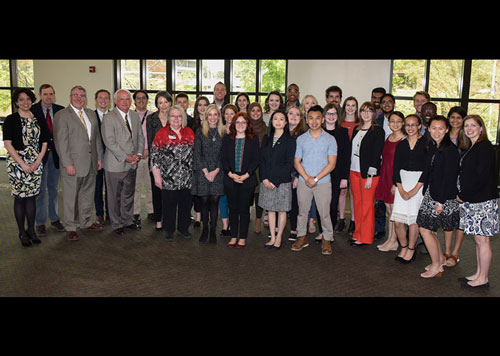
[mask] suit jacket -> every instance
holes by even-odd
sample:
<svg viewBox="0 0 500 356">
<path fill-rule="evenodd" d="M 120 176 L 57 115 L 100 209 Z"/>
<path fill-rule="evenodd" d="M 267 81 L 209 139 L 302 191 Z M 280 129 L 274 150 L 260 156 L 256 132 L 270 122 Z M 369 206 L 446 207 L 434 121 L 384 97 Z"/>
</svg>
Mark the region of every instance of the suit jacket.
<svg viewBox="0 0 500 356">
<path fill-rule="evenodd" d="M 94 111 L 97 119 L 97 122 L 99 134 L 101 141 L 103 149 L 103 155 L 105 152 L 106 148 L 104 142 L 102 138 L 102 133 L 101 126 L 102 124 L 100 118 L 99 120 L 99 116 L 98 109 L 97 109 Z"/>
<path fill-rule="evenodd" d="M 116 106 L 112 111 L 108 112 L 103 118 L 101 128 L 102 138 L 106 147 L 103 163 L 103 167 L 106 171 L 115 172 L 124 172 L 132 169 L 136 169 L 138 165 L 131 165 L 125 161 L 128 155 L 144 154 L 144 137 L 139 116 L 135 111 L 129 110 L 128 115 L 131 125 L 132 135 L 127 128 L 124 120 Z"/>
<path fill-rule="evenodd" d="M 97 174 L 97 161 L 103 159 L 102 146 L 99 136 L 97 118 L 92 110 L 84 108 L 84 111 L 91 123 L 91 133 L 90 140 L 86 129 L 82 124 L 78 116 L 70 105 L 54 114 L 53 127 L 53 133 L 55 146 L 59 155 L 60 164 L 63 168 L 72 165 L 76 168 L 76 177 L 85 177 L 90 173 Z"/>
<path fill-rule="evenodd" d="M 248 187 L 253 187 L 257 186 L 258 182 L 255 171 L 260 163 L 260 152 L 258 135 L 252 139 L 246 138 L 244 144 L 242 161 L 241 166 L 241 175 L 249 172 L 249 177 L 243 182 L 243 186 Z M 228 175 L 229 172 L 235 172 L 235 139 L 232 139 L 229 135 L 225 135 L 222 140 L 221 155 L 221 161 L 224 172 L 224 186 L 231 189 L 235 183 Z"/>
<path fill-rule="evenodd" d="M 45 166 L 48 156 L 49 151 L 51 151 L 53 158 L 55 167 L 59 169 L 59 158 L 54 142 L 53 138 L 53 134 L 48 131 L 49 139 L 48 144 L 47 151 L 42 161 Z M 43 112 L 42 106 L 42 102 L 41 101 L 31 106 L 31 112 L 36 116 L 38 120 L 46 123 L 46 117 Z M 56 113 L 64 108 L 63 106 L 56 104 L 52 104 L 53 115 L 55 116 Z M 54 122 L 54 117 L 52 117 L 52 122 Z"/>
<path fill-rule="evenodd" d="M 261 149 L 261 157 L 259 171 L 260 181 L 267 179 L 277 187 L 282 183 L 286 183 L 291 182 L 291 170 L 294 165 L 294 158 L 296 147 L 296 140 L 287 133 L 283 133 L 274 146 L 272 146 L 273 138 L 266 134 L 263 138 Z"/>
</svg>

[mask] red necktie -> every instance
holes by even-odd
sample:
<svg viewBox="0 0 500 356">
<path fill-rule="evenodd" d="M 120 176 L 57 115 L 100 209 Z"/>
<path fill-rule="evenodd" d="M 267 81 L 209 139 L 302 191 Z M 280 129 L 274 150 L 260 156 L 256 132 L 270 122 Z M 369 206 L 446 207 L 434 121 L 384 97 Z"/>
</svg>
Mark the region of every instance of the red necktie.
<svg viewBox="0 0 500 356">
<path fill-rule="evenodd" d="M 51 135 L 53 134 L 53 126 L 50 114 L 50 110 L 48 108 L 47 110 L 46 119 L 49 130 Z"/>
</svg>

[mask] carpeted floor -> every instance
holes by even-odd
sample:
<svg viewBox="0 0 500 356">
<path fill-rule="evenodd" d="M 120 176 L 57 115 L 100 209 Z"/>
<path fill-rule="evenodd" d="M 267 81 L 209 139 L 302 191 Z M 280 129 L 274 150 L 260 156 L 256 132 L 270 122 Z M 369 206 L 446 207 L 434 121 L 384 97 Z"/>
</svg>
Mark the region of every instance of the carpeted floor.
<svg viewBox="0 0 500 356">
<path fill-rule="evenodd" d="M 143 210 L 143 228 L 139 231 L 131 231 L 122 236 L 115 235 L 108 223 L 102 232 L 79 232 L 80 240 L 75 242 L 67 241 L 64 234 L 48 228 L 48 234 L 40 245 L 24 248 L 20 245 L 13 213 L 13 199 L 10 195 L 5 168 L 5 161 L 0 160 L 0 195 L 1 199 L 0 228 L 0 296 L 5 297 L 496 297 L 500 296 L 500 264 L 496 258 L 500 247 L 497 235 L 492 239 L 493 259 L 490 271 L 490 288 L 486 290 L 472 290 L 462 287 L 457 278 L 472 274 L 476 267 L 474 239 L 466 236 L 460 254 L 460 262 L 455 268 L 446 268 L 442 278 L 426 280 L 418 276 L 430 262 L 429 255 L 419 253 L 414 263 L 403 265 L 393 260 L 397 252 L 379 252 L 375 245 L 353 248 L 347 242 L 348 234 L 336 234 L 331 257 L 321 255 L 321 245 L 313 242 L 314 234 L 309 235 L 310 246 L 299 252 L 290 251 L 291 242 L 285 241 L 279 251 L 272 251 L 262 248 L 267 239 L 267 228 L 260 234 L 253 233 L 253 215 L 246 249 L 230 249 L 226 247 L 229 238 L 219 238 L 217 244 L 199 244 L 198 239 L 202 229 L 191 227 L 193 238 L 187 239 L 177 235 L 174 242 L 165 241 L 163 233 L 155 231 Z"/>
</svg>

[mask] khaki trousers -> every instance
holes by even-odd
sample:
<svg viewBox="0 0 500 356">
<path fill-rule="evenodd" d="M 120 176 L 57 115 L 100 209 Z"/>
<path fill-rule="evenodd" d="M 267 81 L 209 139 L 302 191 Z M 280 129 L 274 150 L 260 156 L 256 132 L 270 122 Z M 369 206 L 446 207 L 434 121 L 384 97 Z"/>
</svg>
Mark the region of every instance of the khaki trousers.
<svg viewBox="0 0 500 356">
<path fill-rule="evenodd" d="M 299 180 L 297 187 L 297 197 L 299 209 L 299 213 L 297 219 L 297 236 L 305 236 L 307 233 L 307 222 L 312 200 L 314 197 L 318 213 L 321 223 L 323 231 L 323 238 L 328 241 L 333 241 L 333 228 L 330 216 L 330 204 L 332 195 L 331 190 L 331 184 L 330 182 L 318 184 L 313 188 L 309 188 L 305 183 Z"/>
</svg>

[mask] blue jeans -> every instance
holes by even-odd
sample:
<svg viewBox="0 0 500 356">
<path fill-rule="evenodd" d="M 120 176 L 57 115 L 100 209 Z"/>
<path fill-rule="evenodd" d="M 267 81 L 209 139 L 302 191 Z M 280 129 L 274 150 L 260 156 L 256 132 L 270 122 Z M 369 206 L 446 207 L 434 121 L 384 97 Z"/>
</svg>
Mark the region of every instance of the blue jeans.
<svg viewBox="0 0 500 356">
<path fill-rule="evenodd" d="M 49 218 L 52 223 L 60 219 L 57 213 L 58 211 L 58 201 L 59 179 L 59 169 L 54 166 L 53 156 L 51 151 L 48 151 L 48 157 L 42 175 L 40 194 L 36 198 L 36 213 L 35 224 L 36 226 L 45 225 L 47 218 L 47 212 L 45 194 L 47 188 L 48 191 L 48 206 Z"/>
</svg>

